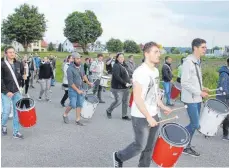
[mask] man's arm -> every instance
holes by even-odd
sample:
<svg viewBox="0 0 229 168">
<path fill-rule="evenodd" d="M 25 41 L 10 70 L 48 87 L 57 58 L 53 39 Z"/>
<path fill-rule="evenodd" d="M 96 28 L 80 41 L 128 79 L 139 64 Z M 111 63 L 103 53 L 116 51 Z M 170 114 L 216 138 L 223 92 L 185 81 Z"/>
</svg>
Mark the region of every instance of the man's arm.
<svg viewBox="0 0 229 168">
<path fill-rule="evenodd" d="M 10 91 L 6 88 L 6 86 L 4 82 L 4 75 L 5 77 L 4 72 L 3 66 L 4 68 L 4 64 L 5 63 L 1 62 L 1 92 L 5 94 L 6 94 Z"/>
<path fill-rule="evenodd" d="M 226 92 L 226 98 L 229 99 L 229 74 L 225 73 L 223 73 L 219 76 L 221 76 L 220 79 L 221 77 L 220 85 L 223 89 L 224 92 Z"/>
<path fill-rule="evenodd" d="M 81 90 L 77 88 L 77 87 L 73 82 L 73 73 L 71 69 L 69 67 L 67 70 L 67 77 L 69 86 L 71 86 L 77 93 L 81 93 Z"/>
</svg>

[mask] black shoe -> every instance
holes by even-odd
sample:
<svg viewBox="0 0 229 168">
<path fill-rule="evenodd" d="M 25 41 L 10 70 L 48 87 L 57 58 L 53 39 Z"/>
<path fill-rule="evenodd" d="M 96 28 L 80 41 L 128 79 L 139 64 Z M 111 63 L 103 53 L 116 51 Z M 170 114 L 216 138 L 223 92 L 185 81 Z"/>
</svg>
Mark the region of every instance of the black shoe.
<svg viewBox="0 0 229 168">
<path fill-rule="evenodd" d="M 130 121 L 132 119 L 127 116 L 126 116 L 121 118 L 124 120 Z"/>
<path fill-rule="evenodd" d="M 110 120 L 112 117 L 111 113 L 110 113 L 107 111 L 106 110 L 107 116 Z"/>
<path fill-rule="evenodd" d="M 18 132 L 16 135 L 13 135 L 14 138 L 19 139 L 24 139 L 23 135 L 22 134 Z"/>
<path fill-rule="evenodd" d="M 171 103 L 169 104 L 165 104 L 168 106 L 174 107 L 173 106 L 175 105 Z"/>
<path fill-rule="evenodd" d="M 7 127 L 6 126 L 2 126 L 2 135 L 5 135 L 3 136 L 7 135 Z"/>
<path fill-rule="evenodd" d="M 101 100 L 99 100 L 99 103 L 105 103 L 105 101 Z"/>
<path fill-rule="evenodd" d="M 86 126 L 84 124 L 79 121 L 76 121 L 76 124 L 80 126 Z"/>
<path fill-rule="evenodd" d="M 229 136 L 223 136 L 222 140 L 226 140 L 229 141 Z"/>
<path fill-rule="evenodd" d="M 194 157 L 198 157 L 201 155 L 199 153 L 194 150 L 190 147 L 191 148 L 185 148 L 183 151 L 184 154 L 187 154 Z"/>
<path fill-rule="evenodd" d="M 123 162 L 117 157 L 117 152 L 114 152 L 113 155 L 113 165 L 115 168 L 118 167 L 122 167 L 123 166 Z"/>
<path fill-rule="evenodd" d="M 60 103 L 62 107 L 65 107 L 65 104 L 64 103 Z"/>
</svg>

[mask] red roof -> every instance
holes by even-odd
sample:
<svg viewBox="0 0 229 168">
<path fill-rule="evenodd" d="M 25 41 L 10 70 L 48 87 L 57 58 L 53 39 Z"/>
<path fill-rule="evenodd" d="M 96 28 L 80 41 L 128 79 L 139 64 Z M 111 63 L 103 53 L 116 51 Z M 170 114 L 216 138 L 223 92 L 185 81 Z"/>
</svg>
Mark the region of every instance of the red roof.
<svg viewBox="0 0 229 168">
<path fill-rule="evenodd" d="M 45 47 L 44 48 L 48 47 L 48 43 L 46 41 L 42 40 L 41 43 L 41 47 Z"/>
</svg>

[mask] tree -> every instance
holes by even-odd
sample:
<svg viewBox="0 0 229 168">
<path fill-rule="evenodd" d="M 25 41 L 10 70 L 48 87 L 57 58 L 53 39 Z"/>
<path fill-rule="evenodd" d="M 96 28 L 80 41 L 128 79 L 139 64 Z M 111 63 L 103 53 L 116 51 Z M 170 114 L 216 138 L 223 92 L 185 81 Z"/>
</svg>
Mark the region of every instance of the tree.
<svg viewBox="0 0 229 168">
<path fill-rule="evenodd" d="M 23 45 L 24 48 L 26 52 L 29 44 L 37 40 L 41 40 L 47 27 L 45 18 L 44 14 L 42 14 L 38 12 L 38 8 L 34 6 L 29 6 L 28 4 L 24 4 L 14 10 L 16 11 L 12 15 L 8 15 L 7 19 L 3 20 L 2 27 L 2 31 L 5 36 L 10 40 L 15 40 Z"/>
<path fill-rule="evenodd" d="M 58 47 L 58 51 L 61 52 L 62 50 L 62 44 L 60 43 Z"/>
<path fill-rule="evenodd" d="M 189 54 L 193 53 L 191 51 L 187 49 L 185 52 L 185 53 Z"/>
<path fill-rule="evenodd" d="M 101 24 L 97 19 L 96 15 L 91 11 L 90 10 L 86 10 L 84 13 L 78 12 L 74 12 L 68 16 L 65 20 L 64 36 L 71 42 L 74 43 L 78 43 L 81 45 L 84 52 L 85 54 L 87 51 L 87 44 L 90 43 L 94 43 L 97 39 L 101 35 L 103 31 L 101 25 Z"/>
<path fill-rule="evenodd" d="M 134 41 L 130 40 L 126 40 L 124 43 L 124 47 L 123 48 L 125 52 L 130 53 L 139 53 L 140 52 L 140 48 L 138 44 Z"/>
<path fill-rule="evenodd" d="M 122 52 L 123 50 L 123 43 L 120 41 L 122 40 L 116 39 L 111 38 L 106 44 L 107 50 L 110 52 Z"/>
<path fill-rule="evenodd" d="M 175 49 L 175 47 L 172 47 L 170 50 L 170 51 L 172 54 Z"/>
<path fill-rule="evenodd" d="M 215 47 L 214 46 L 212 50 L 213 50 L 214 53 L 214 50 L 220 50 L 220 47 L 216 46 Z"/>
<path fill-rule="evenodd" d="M 48 46 L 48 51 L 53 51 L 54 49 L 53 43 L 51 41 Z"/>
<path fill-rule="evenodd" d="M 180 52 L 178 48 L 174 47 L 172 47 L 170 51 L 171 51 L 172 54 L 180 54 Z"/>
</svg>

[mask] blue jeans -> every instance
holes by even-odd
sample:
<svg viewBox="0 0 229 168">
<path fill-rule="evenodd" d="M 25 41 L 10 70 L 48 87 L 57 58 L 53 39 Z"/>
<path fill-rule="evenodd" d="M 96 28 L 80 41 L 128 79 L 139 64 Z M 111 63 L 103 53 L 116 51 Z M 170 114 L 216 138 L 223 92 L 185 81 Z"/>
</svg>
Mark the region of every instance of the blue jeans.
<svg viewBox="0 0 229 168">
<path fill-rule="evenodd" d="M 72 109 L 78 108 L 82 108 L 83 106 L 84 99 L 84 95 L 82 94 L 78 94 L 75 90 L 70 87 L 69 86 L 68 93 L 68 94 L 70 102 L 70 107 L 74 108 Z"/>
<path fill-rule="evenodd" d="M 166 100 L 166 104 L 171 104 L 170 100 L 171 94 L 171 83 L 169 82 L 163 82 L 163 87 L 165 92 Z"/>
<path fill-rule="evenodd" d="M 191 139 L 189 144 L 188 147 L 190 147 L 192 138 L 194 134 L 196 129 L 199 129 L 199 123 L 200 113 L 201 107 L 201 103 L 187 103 L 186 105 L 188 106 L 187 110 L 190 121 L 190 123 L 187 127 L 186 125 L 186 128 L 190 134 L 191 137 L 189 138 Z"/>
<path fill-rule="evenodd" d="M 13 135 L 16 135 L 19 131 L 19 123 L 18 114 L 16 109 L 16 105 L 17 101 L 21 99 L 22 97 L 20 93 L 18 91 L 16 94 L 15 92 L 12 98 L 10 98 L 6 95 L 2 93 L 1 95 L 2 97 L 2 104 L 3 108 L 2 117 L 2 126 L 7 126 L 7 123 L 10 112 L 11 101 L 12 99 L 13 109 Z"/>
</svg>

